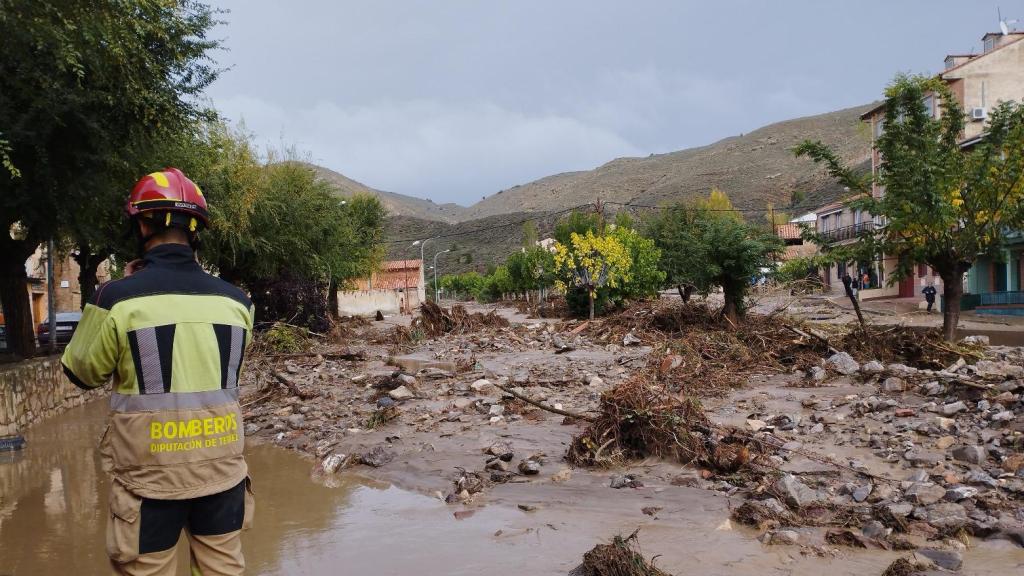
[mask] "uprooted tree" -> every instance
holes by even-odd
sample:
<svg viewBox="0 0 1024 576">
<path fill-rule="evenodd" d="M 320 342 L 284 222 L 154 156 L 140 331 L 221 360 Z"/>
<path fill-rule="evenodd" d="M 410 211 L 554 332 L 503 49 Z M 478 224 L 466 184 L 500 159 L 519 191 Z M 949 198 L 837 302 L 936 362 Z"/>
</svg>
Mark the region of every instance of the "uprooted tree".
<svg viewBox="0 0 1024 576">
<path fill-rule="evenodd" d="M 733 210 L 708 208 L 706 202 L 690 204 L 682 203 L 665 208 L 647 219 L 647 233 L 661 251 L 661 268 L 666 272 L 669 282 L 678 285 L 691 285 L 706 296 L 715 287 L 722 287 L 724 297 L 723 316 L 735 325 L 746 310 L 746 298 L 752 278 L 773 266 L 773 255 L 783 248 L 779 239 L 768 231 L 748 224 Z"/>
<path fill-rule="evenodd" d="M 850 202 L 850 207 L 866 211 L 885 224 L 867 232 L 851 249 L 862 259 L 873 259 L 881 254 L 897 258 L 897 269 L 888 279 L 890 285 L 912 273 L 913 263 L 925 263 L 932 267 L 943 281 L 943 333 L 946 340 L 954 340 L 961 307 L 964 276 L 980 256 L 1000 257 L 1008 230 L 1020 229 L 1024 222 L 1024 104 L 1003 101 L 993 108 L 982 139 L 972 147 L 962 141 L 966 119 L 962 107 L 947 85 L 939 78 L 900 75 L 886 90 L 884 133 L 874 142 L 882 160 L 873 178 L 862 177 L 843 164 L 836 153 L 820 142 L 803 142 L 794 152 L 825 164 L 830 174 L 861 197 Z M 932 95 L 942 111 L 937 119 L 925 102 Z M 871 194 L 872 182 L 884 193 L 876 197 Z M 851 254 L 835 251 L 839 258 L 850 258 Z"/>
</svg>

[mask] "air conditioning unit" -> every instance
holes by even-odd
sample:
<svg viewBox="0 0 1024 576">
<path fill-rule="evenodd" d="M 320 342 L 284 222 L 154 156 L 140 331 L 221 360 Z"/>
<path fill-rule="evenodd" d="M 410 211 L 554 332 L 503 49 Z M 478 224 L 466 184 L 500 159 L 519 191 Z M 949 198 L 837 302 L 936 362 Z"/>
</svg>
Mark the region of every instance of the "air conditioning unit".
<svg viewBox="0 0 1024 576">
<path fill-rule="evenodd" d="M 975 107 L 970 109 L 970 116 L 973 121 L 981 121 L 987 119 L 987 112 L 985 108 L 981 107 Z"/>
</svg>

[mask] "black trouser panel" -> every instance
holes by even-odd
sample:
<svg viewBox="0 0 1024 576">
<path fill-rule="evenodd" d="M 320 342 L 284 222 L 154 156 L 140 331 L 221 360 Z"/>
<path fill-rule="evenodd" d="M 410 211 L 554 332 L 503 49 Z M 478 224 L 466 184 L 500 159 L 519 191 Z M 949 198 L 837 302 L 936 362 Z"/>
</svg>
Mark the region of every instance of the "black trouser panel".
<svg viewBox="0 0 1024 576">
<path fill-rule="evenodd" d="M 162 500 L 143 498 L 140 516 L 140 534 L 139 553 L 143 554 L 167 550 L 175 546 L 182 530 L 187 526 L 192 534 L 202 536 L 220 535 L 240 530 L 244 519 L 245 480 L 235 487 L 217 494 L 186 500 Z"/>
</svg>

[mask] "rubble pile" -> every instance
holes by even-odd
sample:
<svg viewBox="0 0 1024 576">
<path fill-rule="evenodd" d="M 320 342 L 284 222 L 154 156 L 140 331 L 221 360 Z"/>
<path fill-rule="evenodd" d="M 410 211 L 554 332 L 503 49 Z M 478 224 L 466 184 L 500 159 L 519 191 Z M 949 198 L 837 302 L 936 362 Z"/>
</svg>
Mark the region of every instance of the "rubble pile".
<svg viewBox="0 0 1024 576">
<path fill-rule="evenodd" d="M 572 464 L 581 466 L 610 465 L 619 464 L 627 460 L 655 456 L 672 458 L 684 463 L 708 457 L 704 439 L 706 435 L 700 431 L 710 432 L 708 421 L 699 402 L 694 398 L 678 397 L 651 383 L 649 374 L 641 372 L 601 395 L 600 416 L 575 438 L 569 448 L 566 458 Z"/>
<path fill-rule="evenodd" d="M 599 544 L 585 554 L 581 565 L 570 571 L 569 576 L 672 576 L 659 569 L 645 559 L 639 549 L 637 538 L 637 531 L 629 536 L 624 538 L 620 535 L 614 537 L 610 544 Z"/>
<path fill-rule="evenodd" d="M 421 306 L 421 314 L 413 323 L 413 328 L 421 327 L 428 336 L 435 337 L 445 334 L 462 334 L 486 327 L 509 327 L 509 322 L 495 311 L 487 313 L 470 313 L 461 305 L 455 305 L 448 309 L 443 308 L 431 301 L 425 301 Z"/>
</svg>

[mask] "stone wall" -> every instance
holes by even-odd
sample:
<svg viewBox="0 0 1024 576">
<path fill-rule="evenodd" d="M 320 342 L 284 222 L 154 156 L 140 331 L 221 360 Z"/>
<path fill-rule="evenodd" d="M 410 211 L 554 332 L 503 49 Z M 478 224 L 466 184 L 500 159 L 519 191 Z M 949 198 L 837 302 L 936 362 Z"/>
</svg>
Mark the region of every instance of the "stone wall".
<svg viewBox="0 0 1024 576">
<path fill-rule="evenodd" d="M 106 391 L 106 387 L 90 391 L 81 390 L 70 382 L 64 374 L 58 357 L 47 357 L 6 365 L 0 365 L 0 436 L 20 433 L 36 422 L 59 414 L 68 409 L 104 395 Z"/>
</svg>

